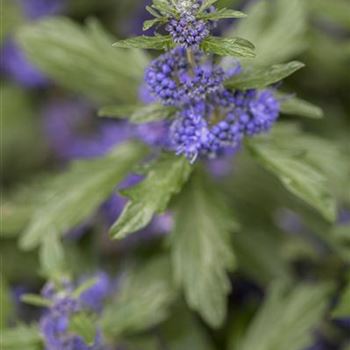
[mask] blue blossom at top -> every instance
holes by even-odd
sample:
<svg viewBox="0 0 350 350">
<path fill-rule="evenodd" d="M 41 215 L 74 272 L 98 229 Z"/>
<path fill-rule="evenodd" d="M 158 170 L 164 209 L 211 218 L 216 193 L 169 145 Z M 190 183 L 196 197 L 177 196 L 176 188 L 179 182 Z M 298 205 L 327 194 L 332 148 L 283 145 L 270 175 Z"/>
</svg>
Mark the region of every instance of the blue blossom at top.
<svg viewBox="0 0 350 350">
<path fill-rule="evenodd" d="M 62 288 L 59 291 L 54 284 L 49 283 L 43 287 L 42 296 L 50 301 L 51 305 L 40 319 L 40 328 L 44 341 L 46 350 L 95 350 L 103 348 L 103 342 L 100 332 L 97 328 L 94 343 L 91 345 L 86 344 L 82 337 L 70 331 L 70 322 L 72 317 L 82 312 L 97 313 L 102 310 L 102 302 L 110 292 L 110 280 L 106 274 L 101 273 L 96 276 L 96 282 L 88 288 L 78 297 L 74 296 L 73 292 L 74 288 L 73 284 L 66 282 L 62 284 Z"/>
</svg>

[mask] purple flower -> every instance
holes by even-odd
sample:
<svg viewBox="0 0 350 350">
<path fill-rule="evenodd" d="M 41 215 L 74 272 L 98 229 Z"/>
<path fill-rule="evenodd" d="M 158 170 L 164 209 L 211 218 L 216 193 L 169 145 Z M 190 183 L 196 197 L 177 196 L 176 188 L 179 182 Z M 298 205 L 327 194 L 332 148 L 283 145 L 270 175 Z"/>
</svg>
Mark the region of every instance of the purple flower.
<svg viewBox="0 0 350 350">
<path fill-rule="evenodd" d="M 27 88 L 31 88 L 46 87 L 49 81 L 43 74 L 27 60 L 27 58 L 24 53 L 15 41 L 11 39 L 7 39 L 1 48 L 1 58 L 0 69 L 1 73 L 8 77 L 12 79 L 19 84 Z"/>
<path fill-rule="evenodd" d="M 52 304 L 40 319 L 40 329 L 44 340 L 45 346 L 47 350 L 95 350 L 100 349 L 103 345 L 103 341 L 99 329 L 96 329 L 95 342 L 91 345 L 86 344 L 83 338 L 77 334 L 74 334 L 70 329 L 71 318 L 81 312 L 93 312 L 97 313 L 102 310 L 103 302 L 110 292 L 110 279 L 106 274 L 102 272 L 96 275 L 97 280 L 95 284 L 83 292 L 78 296 L 74 296 L 73 291 L 73 284 L 67 281 L 62 281 L 61 289 L 58 290 L 54 284 L 50 283 L 46 284 L 42 291 L 42 296 L 50 300 Z"/>
</svg>

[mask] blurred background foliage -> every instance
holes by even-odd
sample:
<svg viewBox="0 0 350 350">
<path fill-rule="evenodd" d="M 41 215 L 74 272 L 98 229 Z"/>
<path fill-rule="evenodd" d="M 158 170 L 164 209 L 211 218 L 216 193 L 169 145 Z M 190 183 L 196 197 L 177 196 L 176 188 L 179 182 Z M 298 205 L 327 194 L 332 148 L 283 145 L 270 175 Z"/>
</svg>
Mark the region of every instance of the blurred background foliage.
<svg viewBox="0 0 350 350">
<path fill-rule="evenodd" d="M 302 201 L 291 195 L 276 178 L 253 160 L 252 153 L 259 159 L 264 159 L 264 143 L 255 142 L 256 152 L 243 151 L 233 161 L 229 175 L 212 181 L 227 194 L 227 209 L 240 220 L 240 226 L 233 238 L 236 261 L 231 264 L 230 282 L 233 287 L 229 297 L 227 320 L 219 329 L 213 330 L 185 305 L 167 271 L 169 260 L 158 255 L 172 247 L 180 270 L 196 265 L 196 258 L 187 247 L 163 234 L 158 234 L 146 239 L 141 236 L 116 242 L 108 242 L 106 223 L 99 212 L 62 240 L 43 242 L 37 250 L 24 251 L 18 242 L 45 194 L 43 190 L 57 173 L 67 168 L 72 159 L 90 157 L 72 149 L 63 152 L 61 145 L 76 137 L 102 144 L 102 121 L 97 119 L 97 110 L 106 103 L 136 104 L 144 70 L 153 55 L 139 51 L 111 48 L 115 39 L 142 34 L 142 21 L 150 17 L 144 9 L 147 2 L 139 0 L 65 0 L 47 16 L 30 17 L 21 1 L 1 0 L 1 165 L 2 169 L 1 188 L 1 328 L 6 328 L 4 349 L 40 349 L 40 340 L 31 324 L 38 317 L 35 308 L 18 303 L 18 291 L 37 293 L 46 279 L 63 270 L 77 276 L 100 268 L 114 273 L 131 269 L 129 278 L 103 318 L 105 332 L 112 338 L 122 342 L 130 349 L 192 349 L 265 350 L 350 349 L 350 92 L 350 2 L 346 0 L 255 0 L 220 0 L 218 5 L 243 10 L 249 15 L 245 20 L 224 22 L 216 31 L 229 35 L 240 35 L 256 44 L 257 60 L 243 64 L 268 65 L 297 59 L 307 65 L 280 87 L 286 94 L 297 90 L 298 96 L 322 108 L 324 118 L 301 118 L 294 115 L 281 117 L 287 122 L 273 131 L 274 147 L 296 168 L 299 156 L 327 175 L 327 188 L 336 198 L 337 220 L 332 224 L 309 206 L 313 199 Z M 185 292 L 187 300 L 199 299 L 200 289 L 190 272 Z M 101 170 L 110 161 L 118 170 L 118 156 L 129 156 L 122 154 L 95 165 L 99 177 L 108 176 Z M 60 186 L 91 185 L 67 177 Z M 215 210 L 215 198 L 202 196 L 208 203 L 208 211 Z M 191 233 L 191 226 L 183 223 L 177 233 Z M 94 194 L 85 201 L 99 202 Z M 199 311 L 194 300 L 190 308 Z M 102 189 L 96 183 L 95 194 Z M 21 343 L 13 339 L 27 339 Z M 85 203 L 79 209 L 84 213 Z M 229 66 L 230 59 L 222 63 Z M 119 168 L 121 178 L 125 175 Z"/>
</svg>

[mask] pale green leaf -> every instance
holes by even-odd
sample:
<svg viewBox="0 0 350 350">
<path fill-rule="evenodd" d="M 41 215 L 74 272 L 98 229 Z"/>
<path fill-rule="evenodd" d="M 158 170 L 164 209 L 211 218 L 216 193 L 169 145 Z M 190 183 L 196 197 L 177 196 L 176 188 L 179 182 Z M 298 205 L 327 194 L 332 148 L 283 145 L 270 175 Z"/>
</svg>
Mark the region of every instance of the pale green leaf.
<svg viewBox="0 0 350 350">
<path fill-rule="evenodd" d="M 90 160 L 86 160 L 76 161 L 68 171 L 54 178 L 46 193 L 46 197 L 38 207 L 34 214 L 29 226 L 25 232 L 21 240 L 21 246 L 25 249 L 30 249 L 36 246 L 49 234 L 56 233 L 63 234 L 82 222 L 94 212 L 113 191 L 117 185 L 145 155 L 146 151 L 143 145 L 131 142 L 119 146 L 103 157 Z"/>
<path fill-rule="evenodd" d="M 263 68 L 257 68 L 251 67 L 246 69 L 243 73 L 236 76 L 230 79 L 225 81 L 225 86 L 229 88 L 242 90 L 253 89 L 261 89 L 271 85 L 280 81 L 286 78 L 305 66 L 302 62 L 293 61 L 286 64 L 273 65 L 269 67 Z"/>
<path fill-rule="evenodd" d="M 117 222 L 111 228 L 110 233 L 113 238 L 123 238 L 127 235 L 143 228 L 150 222 L 155 214 L 164 212 L 169 202 L 174 195 L 179 192 L 190 175 L 192 169 L 187 159 L 168 154 L 163 156 L 151 166 L 147 175 L 146 179 L 134 187 L 125 191 L 125 195 L 130 198 Z"/>
<path fill-rule="evenodd" d="M 278 94 L 277 96 L 281 101 L 281 112 L 285 114 L 306 117 L 311 118 L 318 119 L 322 118 L 324 114 L 323 113 L 322 109 L 306 101 L 296 97 L 289 96 L 286 94 Z"/>
<path fill-rule="evenodd" d="M 168 316 L 170 307 L 177 295 L 177 291 L 172 282 L 170 265 L 167 257 L 156 257 L 144 262 L 129 272 L 123 282 L 116 298 L 112 304 L 107 306 L 102 317 L 102 328 L 103 332 L 113 338 L 118 339 L 122 334 L 144 331 L 164 320 Z"/>
<path fill-rule="evenodd" d="M 138 124 L 146 123 L 170 118 L 170 117 L 176 113 L 176 109 L 158 104 L 151 104 L 145 106 L 131 105 L 109 106 L 103 107 L 99 112 L 99 116 L 110 117 L 123 118 L 127 119 L 133 123 Z"/>
<path fill-rule="evenodd" d="M 209 36 L 201 42 L 201 49 L 206 52 L 222 56 L 230 56 L 251 58 L 255 57 L 254 49 L 254 45 L 250 42 L 244 39 L 240 38 L 225 38 Z"/>
<path fill-rule="evenodd" d="M 143 26 L 143 30 L 146 31 L 153 27 L 153 26 L 167 22 L 165 17 L 159 17 L 161 18 L 156 18 L 152 20 L 148 20 L 144 22 Z"/>
<path fill-rule="evenodd" d="M 52 304 L 53 303 L 49 300 L 44 298 L 39 295 L 33 294 L 25 294 L 21 296 L 21 302 L 31 305 L 39 307 L 43 307 L 47 308 L 51 306 Z"/>
<path fill-rule="evenodd" d="M 299 350 L 311 345 L 314 329 L 319 323 L 328 303 L 327 296 L 329 289 L 327 286 L 319 285 L 297 285 L 287 292 L 278 284 L 274 284 L 269 290 L 265 301 L 252 322 L 239 346 L 239 350 L 249 350 L 255 349 L 264 350 Z M 232 350 L 238 350 L 234 348 Z"/>
<path fill-rule="evenodd" d="M 307 153 L 307 148 L 303 149 L 295 149 L 293 134 L 287 139 L 282 137 L 277 133 L 273 133 L 268 137 L 259 137 L 247 141 L 248 147 L 253 157 L 264 167 L 278 177 L 287 189 L 316 209 L 328 220 L 333 221 L 335 218 L 335 201 L 330 190 L 326 175 L 316 166 L 312 164 L 305 156 Z M 279 142 L 284 142 L 282 148 Z"/>
<path fill-rule="evenodd" d="M 166 35 L 148 36 L 142 35 L 144 36 L 140 36 L 123 40 L 118 41 L 113 44 L 114 47 L 119 48 L 132 48 L 147 49 L 162 50 L 166 50 L 172 47 L 173 45 L 172 39 L 170 35 Z"/>
<path fill-rule="evenodd" d="M 38 327 L 35 326 L 20 325 L 16 326 L 18 327 L 5 329 L 1 331 L 0 342 L 0 350 L 39 350 L 42 348 L 41 343 L 42 343 L 41 338 Z"/>
<path fill-rule="evenodd" d="M 171 245 L 172 263 L 177 284 L 183 288 L 188 305 L 199 313 L 212 327 L 219 327 L 225 319 L 227 307 L 226 298 L 230 290 L 230 282 L 227 273 L 235 267 L 235 259 L 231 243 L 230 235 L 235 228 L 236 224 L 233 214 L 229 211 L 215 184 L 197 173 L 181 194 L 175 208 L 175 226 L 174 231 L 171 235 Z"/>
<path fill-rule="evenodd" d="M 67 18 L 50 18 L 24 27 L 19 30 L 18 39 L 29 59 L 57 83 L 69 89 L 86 95 L 94 101 L 112 103 L 119 101 L 126 103 L 134 103 L 137 99 L 137 93 L 139 85 L 143 78 L 144 70 L 148 63 L 148 59 L 141 51 L 133 50 L 112 49 L 114 38 L 107 34 L 96 21 L 90 21 L 88 27 L 82 27 Z"/>
</svg>

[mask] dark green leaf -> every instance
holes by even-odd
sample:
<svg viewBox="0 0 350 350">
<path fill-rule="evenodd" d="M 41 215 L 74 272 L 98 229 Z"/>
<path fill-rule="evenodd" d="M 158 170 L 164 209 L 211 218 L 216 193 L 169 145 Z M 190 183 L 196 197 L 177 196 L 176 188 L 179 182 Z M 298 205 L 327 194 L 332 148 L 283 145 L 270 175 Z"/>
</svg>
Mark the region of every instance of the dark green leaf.
<svg viewBox="0 0 350 350">
<path fill-rule="evenodd" d="M 167 0 L 153 0 L 153 2 L 152 7 L 158 10 L 161 14 L 166 15 L 176 16 L 176 11 L 173 5 Z"/>
<path fill-rule="evenodd" d="M 9 329 L 5 329 L 1 331 L 0 342 L 0 349 L 3 350 L 41 350 L 41 337 L 39 333 L 39 329 L 37 327 L 33 326 L 20 325 L 16 327 Z"/>
<path fill-rule="evenodd" d="M 144 106 L 131 106 L 126 105 L 116 106 L 107 106 L 103 108 L 99 111 L 99 116 L 125 118 L 136 124 L 148 123 L 149 122 L 161 120 L 169 118 L 176 113 L 176 109 L 158 104 L 151 104 Z"/>
<path fill-rule="evenodd" d="M 25 294 L 21 297 L 21 301 L 24 303 L 39 307 L 44 307 L 46 308 L 51 306 L 52 304 L 53 303 L 49 300 L 44 298 L 39 295 L 33 294 Z"/>
<path fill-rule="evenodd" d="M 121 335 L 128 333 L 140 332 L 156 325 L 167 317 L 169 312 L 169 307 L 173 302 L 177 295 L 177 291 L 172 282 L 170 265 L 167 257 L 158 257 L 141 264 L 131 271 L 121 285 L 122 286 L 115 301 L 105 309 L 102 319 L 102 328 L 103 332 L 111 337 L 118 339 Z"/>
<path fill-rule="evenodd" d="M 329 291 L 328 287 L 321 285 L 300 285 L 295 287 L 287 293 L 279 284 L 274 284 L 267 295 L 267 299 L 252 322 L 239 346 L 239 350 L 248 350 L 256 349 L 263 350 L 298 350 L 306 348 L 311 344 L 313 337 L 312 332 L 319 323 L 322 315 L 327 306 L 327 295 Z M 229 350 L 238 350 L 234 348 Z"/>
<path fill-rule="evenodd" d="M 52 182 L 48 189 L 46 197 L 38 208 L 33 217 L 30 224 L 21 240 L 21 246 L 25 249 L 30 249 L 36 246 L 49 234 L 56 233 L 63 234 L 80 223 L 94 212 L 113 191 L 116 186 L 146 153 L 145 147 L 139 144 L 130 142 L 120 146 L 101 158 L 89 160 L 76 161 L 67 172 L 57 176 Z"/>
<path fill-rule="evenodd" d="M 210 36 L 210 37 L 205 38 L 201 45 L 201 49 L 206 52 L 222 56 L 231 56 L 251 58 L 255 57 L 254 49 L 254 45 L 248 41 L 244 39 L 240 38 L 223 38 Z"/>
<path fill-rule="evenodd" d="M 111 45 L 115 39 L 104 31 L 96 21 L 90 21 L 86 28 L 79 26 L 67 18 L 51 18 L 23 27 L 18 34 L 18 39 L 25 52 L 31 61 L 56 82 L 69 89 L 86 95 L 95 101 L 107 103 L 114 103 L 118 101 L 125 103 L 134 103 L 137 99 L 137 93 L 139 85 L 143 78 L 144 70 L 148 63 L 148 59 L 140 50 L 131 50 L 113 49 Z"/>
<path fill-rule="evenodd" d="M 231 9 L 227 9 L 223 8 L 211 13 L 203 13 L 198 16 L 200 18 L 206 20 L 212 20 L 214 21 L 223 19 L 238 18 L 242 18 L 247 17 L 247 15 L 240 11 L 236 11 Z"/>
<path fill-rule="evenodd" d="M 242 90 L 251 89 L 261 89 L 271 85 L 280 81 L 286 78 L 291 75 L 298 70 L 304 67 L 304 63 L 293 61 L 286 64 L 282 64 L 274 65 L 268 68 L 252 68 L 248 69 L 243 73 L 236 76 L 230 79 L 225 82 L 225 86 L 229 88 Z"/>
<path fill-rule="evenodd" d="M 308 102 L 298 98 L 289 96 L 286 94 L 280 94 L 276 95 L 282 100 L 281 107 L 281 112 L 285 114 L 306 117 L 311 118 L 318 119 L 322 118 L 324 114 L 323 113 L 322 109 Z"/>
<path fill-rule="evenodd" d="M 213 327 L 219 327 L 225 319 L 227 307 L 226 302 L 226 297 L 230 290 L 230 282 L 227 272 L 235 268 L 235 259 L 231 243 L 230 235 L 237 225 L 232 214 L 228 209 L 215 184 L 197 173 L 181 194 L 175 208 L 175 229 L 171 236 L 171 246 L 172 260 L 176 283 L 184 289 L 186 299 L 190 307 L 199 312 L 202 317 Z"/>
<path fill-rule="evenodd" d="M 145 35 L 132 38 L 119 41 L 113 44 L 114 47 L 121 48 L 132 48 L 147 49 L 162 50 L 166 50 L 172 47 L 173 45 L 172 39 L 170 35 L 144 36 Z"/>
<path fill-rule="evenodd" d="M 162 213 L 166 209 L 169 202 L 173 195 L 179 192 L 191 173 L 192 168 L 187 159 L 168 154 L 162 157 L 155 163 L 153 164 L 148 173 L 146 179 L 134 187 L 125 191 L 125 195 L 130 198 L 117 222 L 112 227 L 110 233 L 113 238 L 123 238 L 127 235 L 143 228 L 150 222 L 156 213 Z"/>
<path fill-rule="evenodd" d="M 69 327 L 69 331 L 73 333 L 74 334 L 79 335 L 84 340 L 87 345 L 91 345 L 93 344 L 96 337 L 96 320 L 91 316 L 85 313 L 80 313 L 73 315 L 70 319 Z"/>
<path fill-rule="evenodd" d="M 328 220 L 333 221 L 335 218 L 335 201 L 331 193 L 325 172 L 310 162 L 307 157 L 308 148 L 300 149 L 295 148 L 297 140 L 290 142 L 297 135 L 278 133 L 278 129 L 268 137 L 260 137 L 252 139 L 247 142 L 248 147 L 254 157 L 268 170 L 275 174 L 281 181 L 287 189 L 316 209 Z"/>
</svg>

